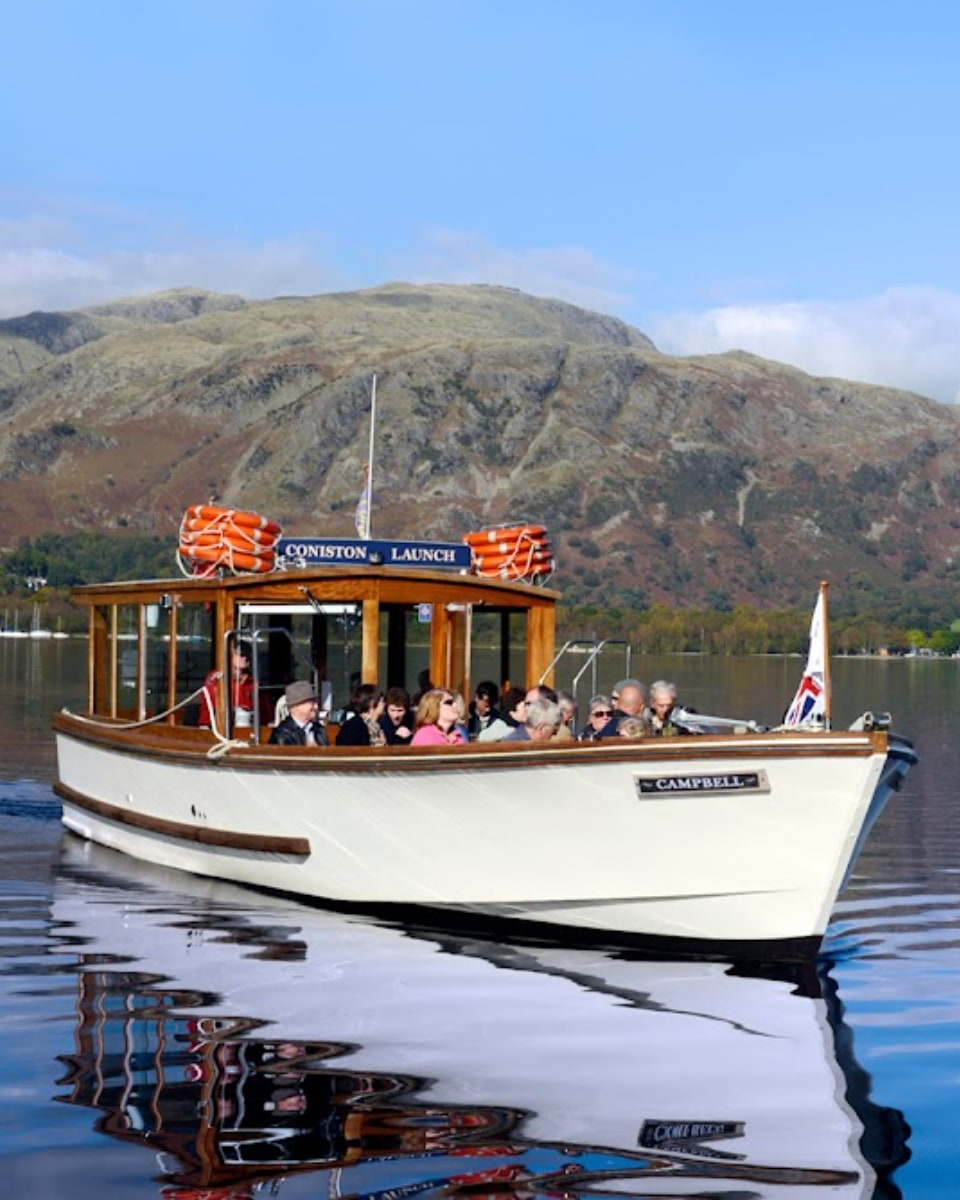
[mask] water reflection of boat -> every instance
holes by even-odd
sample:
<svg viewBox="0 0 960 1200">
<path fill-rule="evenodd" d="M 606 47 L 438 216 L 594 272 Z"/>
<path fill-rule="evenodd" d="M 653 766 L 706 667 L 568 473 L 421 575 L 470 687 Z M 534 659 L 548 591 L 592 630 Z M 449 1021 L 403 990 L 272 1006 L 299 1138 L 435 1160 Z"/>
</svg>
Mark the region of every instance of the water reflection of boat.
<svg viewBox="0 0 960 1200">
<path fill-rule="evenodd" d="M 156 879 L 134 885 L 114 875 L 115 855 L 87 845 L 82 866 L 65 866 L 53 904 L 54 934 L 76 948 L 78 995 L 75 1047 L 64 1055 L 61 1100 L 99 1110 L 98 1131 L 159 1154 L 165 1197 L 203 1188 L 212 1196 L 248 1197 L 257 1186 L 309 1171 L 321 1175 L 310 1194 L 400 1198 L 464 1192 L 568 1195 L 581 1191 L 636 1195 L 871 1196 L 877 1179 L 859 1149 L 863 1124 L 847 1101 L 827 1005 L 813 980 L 738 973 L 724 963 L 645 961 L 553 945 L 508 945 L 412 933 L 260 896 L 212 882 Z"/>
</svg>

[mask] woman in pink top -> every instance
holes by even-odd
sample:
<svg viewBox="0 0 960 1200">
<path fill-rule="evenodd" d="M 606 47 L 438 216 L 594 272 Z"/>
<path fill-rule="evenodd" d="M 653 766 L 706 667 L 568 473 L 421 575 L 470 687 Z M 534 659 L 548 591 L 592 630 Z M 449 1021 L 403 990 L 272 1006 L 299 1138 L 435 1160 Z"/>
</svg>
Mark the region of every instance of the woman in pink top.
<svg viewBox="0 0 960 1200">
<path fill-rule="evenodd" d="M 452 693 L 443 689 L 431 689 L 421 698 L 416 712 L 415 727 L 411 745 L 433 745 L 462 744 L 465 740 L 463 733 L 457 726 L 459 711 L 456 700 Z"/>
</svg>

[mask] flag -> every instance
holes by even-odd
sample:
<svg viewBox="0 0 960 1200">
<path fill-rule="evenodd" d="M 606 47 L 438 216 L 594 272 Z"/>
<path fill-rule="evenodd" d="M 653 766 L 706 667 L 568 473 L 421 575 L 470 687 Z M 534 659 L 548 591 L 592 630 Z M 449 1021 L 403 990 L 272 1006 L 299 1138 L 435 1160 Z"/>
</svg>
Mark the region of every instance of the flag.
<svg viewBox="0 0 960 1200">
<path fill-rule="evenodd" d="M 810 641 L 807 664 L 797 692 L 784 717 L 783 725 L 796 726 L 812 720 L 823 720 L 826 715 L 825 672 L 825 651 L 824 594 L 821 589 L 813 614 L 810 630 Z"/>
<path fill-rule="evenodd" d="M 370 535 L 370 482 L 369 469 L 365 467 L 363 488 L 355 510 L 355 525 L 359 538 L 368 539 Z"/>
</svg>

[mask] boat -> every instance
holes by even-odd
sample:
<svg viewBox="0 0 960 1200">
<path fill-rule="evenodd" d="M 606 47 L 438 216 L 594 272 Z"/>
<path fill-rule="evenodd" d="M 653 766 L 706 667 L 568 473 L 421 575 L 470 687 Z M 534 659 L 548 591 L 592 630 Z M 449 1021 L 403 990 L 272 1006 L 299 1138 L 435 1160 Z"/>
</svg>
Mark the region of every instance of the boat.
<svg viewBox="0 0 960 1200">
<path fill-rule="evenodd" d="M 804 959 L 816 954 L 836 901 L 870 828 L 917 758 L 910 743 L 890 730 L 887 716 L 869 713 L 845 731 L 812 724 L 770 729 L 751 721 L 698 718 L 697 733 L 683 737 L 373 749 L 337 746 L 334 740 L 349 679 L 406 685 L 423 668 L 437 685 L 472 695 L 476 646 L 493 647 L 503 680 L 557 683 L 556 591 L 537 580 L 478 576 L 467 545 L 348 539 L 278 538 L 272 568 L 251 573 L 209 569 L 178 579 L 81 585 L 72 594 L 89 611 L 89 683 L 86 709 L 54 715 L 63 821 L 74 833 L 149 862 L 346 908 L 425 914 L 443 923 L 563 930 L 572 938 L 640 944 L 666 952 Z M 269 745 L 267 722 L 241 723 L 223 681 L 232 646 L 242 639 L 253 647 L 254 684 L 269 710 L 291 678 L 310 679 L 318 695 L 332 692 L 329 747 Z M 211 671 L 218 671 L 215 728 L 197 729 L 190 714 Z M 598 642 L 577 666 L 576 687 L 588 682 L 604 646 Z"/>
<path fill-rule="evenodd" d="M 19 625 L 19 610 L 14 610 L 13 626 L 11 627 L 9 623 L 7 611 L 5 609 L 4 618 L 4 627 L 0 632 L 0 636 L 12 638 L 25 638 L 29 636 L 27 630 L 20 630 Z"/>
<path fill-rule="evenodd" d="M 719 961 L 648 959 L 554 943 L 496 941 L 403 928 L 366 917 L 347 916 L 149 867 L 137 875 L 113 852 L 78 842 L 69 847 L 54 887 L 49 935 L 62 980 L 76 979 L 74 1043 L 65 1024 L 57 1100 L 94 1115 L 97 1134 L 157 1163 L 164 1197 L 276 1195 L 301 1176 L 299 1194 L 378 1199 L 395 1195 L 749 1195 L 762 1200 L 868 1199 L 906 1155 L 903 1115 L 871 1102 L 827 972 L 811 966 L 765 972 Z M 875 1160 L 866 1159 L 863 1146 L 884 1147 Z"/>
<path fill-rule="evenodd" d="M 29 636 L 34 639 L 46 639 L 53 637 L 53 631 L 42 626 L 41 621 L 41 610 L 39 602 L 35 602 L 33 606 L 31 625 Z"/>
</svg>

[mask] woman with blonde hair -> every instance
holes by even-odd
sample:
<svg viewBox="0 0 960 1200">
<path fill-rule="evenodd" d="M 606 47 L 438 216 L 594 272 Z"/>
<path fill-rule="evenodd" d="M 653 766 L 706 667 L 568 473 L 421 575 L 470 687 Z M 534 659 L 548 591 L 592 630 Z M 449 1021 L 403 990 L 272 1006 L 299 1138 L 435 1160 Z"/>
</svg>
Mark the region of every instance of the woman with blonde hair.
<svg viewBox="0 0 960 1200">
<path fill-rule="evenodd" d="M 414 733 L 410 745 L 448 745 L 463 744 L 466 740 L 458 724 L 460 716 L 459 706 L 453 693 L 446 689 L 430 689 L 421 699 L 417 707 Z"/>
</svg>

